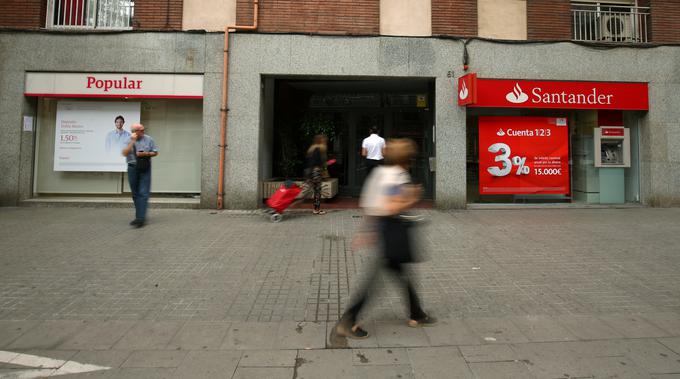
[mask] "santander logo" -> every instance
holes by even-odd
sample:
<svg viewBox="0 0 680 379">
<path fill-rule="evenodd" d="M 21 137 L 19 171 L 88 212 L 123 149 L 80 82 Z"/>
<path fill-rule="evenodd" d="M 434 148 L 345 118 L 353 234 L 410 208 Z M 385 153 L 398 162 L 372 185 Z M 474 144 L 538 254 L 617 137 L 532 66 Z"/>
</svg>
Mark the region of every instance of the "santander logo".
<svg viewBox="0 0 680 379">
<path fill-rule="evenodd" d="M 459 93 L 459 98 L 460 100 L 464 100 L 468 97 L 469 93 L 469 91 L 466 85 L 465 81 L 462 81 L 462 88 Z"/>
<path fill-rule="evenodd" d="M 518 83 L 516 83 L 512 91 L 507 94 L 506 97 L 507 100 L 512 103 L 518 104 L 526 102 L 529 98 L 527 94 L 523 92 L 521 88 Z"/>
<path fill-rule="evenodd" d="M 501 130 L 500 128 L 496 134 L 501 137 L 506 135 L 507 134 L 503 131 L 502 127 Z"/>
</svg>

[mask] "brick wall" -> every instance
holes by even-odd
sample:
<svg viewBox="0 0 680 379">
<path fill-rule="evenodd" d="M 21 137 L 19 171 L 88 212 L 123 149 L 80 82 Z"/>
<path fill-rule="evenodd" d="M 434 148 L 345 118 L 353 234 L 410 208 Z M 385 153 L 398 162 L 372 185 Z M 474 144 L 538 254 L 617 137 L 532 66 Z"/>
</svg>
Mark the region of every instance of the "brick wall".
<svg viewBox="0 0 680 379">
<path fill-rule="evenodd" d="M 0 0 L 0 27 L 35 29 L 44 27 L 45 23 L 45 0 Z"/>
<path fill-rule="evenodd" d="M 569 0 L 527 0 L 527 34 L 528 40 L 572 40 L 572 25 L 571 6 Z"/>
<path fill-rule="evenodd" d="M 136 0 L 135 5 L 133 25 L 135 29 L 158 29 L 181 30 L 182 26 L 183 0 Z"/>
<path fill-rule="evenodd" d="M 680 0 L 651 0 L 649 3 L 651 15 L 651 41 L 655 43 L 680 43 Z"/>
<path fill-rule="evenodd" d="M 478 32 L 477 17 L 477 0 L 432 0 L 432 35 L 439 35 L 468 36 L 477 36 Z"/>
<path fill-rule="evenodd" d="M 264 32 L 290 32 L 311 33 L 379 35 L 380 29 L 380 0 L 259 0 L 259 25 L 258 30 Z M 253 0 L 237 0 L 237 25 L 251 25 L 253 18 Z"/>
</svg>

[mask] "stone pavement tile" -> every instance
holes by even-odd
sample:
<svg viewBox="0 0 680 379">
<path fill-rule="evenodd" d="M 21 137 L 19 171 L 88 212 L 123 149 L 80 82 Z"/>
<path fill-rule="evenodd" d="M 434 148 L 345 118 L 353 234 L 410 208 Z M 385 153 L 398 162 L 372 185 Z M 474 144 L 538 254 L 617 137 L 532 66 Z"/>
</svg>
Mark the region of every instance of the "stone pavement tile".
<svg viewBox="0 0 680 379">
<path fill-rule="evenodd" d="M 627 357 L 591 357 L 589 358 L 582 358 L 581 362 L 595 378 L 637 379 L 648 378 L 651 374 L 635 364 L 632 360 Z"/>
<path fill-rule="evenodd" d="M 170 341 L 182 327 L 183 322 L 165 321 L 139 321 L 114 345 L 113 349 L 122 350 L 144 350 L 165 349 Z"/>
<path fill-rule="evenodd" d="M 128 358 L 122 365 L 123 368 L 169 368 L 178 367 L 182 362 L 188 352 L 187 351 L 167 350 L 144 350 L 142 351 L 133 351 Z"/>
<path fill-rule="evenodd" d="M 658 341 L 668 348 L 674 352 L 678 354 L 680 354 L 680 337 L 672 337 L 668 338 L 660 338 L 656 340 Z"/>
<path fill-rule="evenodd" d="M 680 336 L 680 314 L 673 312 L 663 312 L 659 313 L 646 313 L 641 315 L 645 320 L 666 331 L 669 335 L 674 336 Z"/>
<path fill-rule="evenodd" d="M 533 342 L 562 341 L 579 340 L 576 336 L 570 332 L 551 317 L 539 315 L 528 315 L 526 316 L 521 316 L 511 317 L 510 321 L 517 326 L 521 333 Z"/>
<path fill-rule="evenodd" d="M 490 362 L 470 363 L 469 366 L 477 378 L 490 379 L 515 379 L 519 378 L 526 379 L 535 377 L 529 370 L 524 362 L 519 361 L 517 362 Z"/>
<path fill-rule="evenodd" d="M 609 339 L 619 338 L 623 338 L 623 335 L 595 316 L 589 315 L 560 315 L 556 317 L 557 321 L 577 337 L 582 340 Z"/>
<path fill-rule="evenodd" d="M 120 379 L 170 379 L 175 377 L 176 368 L 119 368 L 117 369 L 108 370 L 103 374 L 103 378 Z M 60 376 L 56 378 L 63 378 Z M 76 376 L 77 379 L 80 376 Z"/>
<path fill-rule="evenodd" d="M 519 360 L 518 355 L 509 345 L 501 345 L 496 345 L 461 346 L 459 348 L 462 355 L 466 362 L 472 363 L 483 362 L 488 362 L 511 361 Z"/>
<path fill-rule="evenodd" d="M 239 363 L 239 367 L 294 367 L 296 362 L 297 350 L 252 350 L 243 352 Z"/>
<path fill-rule="evenodd" d="M 352 359 L 353 365 L 405 365 L 409 364 L 409 360 L 407 350 L 403 348 L 396 348 L 392 349 L 386 348 L 377 348 L 373 349 L 352 349 Z"/>
<path fill-rule="evenodd" d="M 83 323 L 82 321 L 44 321 L 27 332 L 10 344 L 7 348 L 8 350 L 17 349 L 53 349 L 60 345 L 81 330 Z"/>
<path fill-rule="evenodd" d="M 279 323 L 255 322 L 233 322 L 230 327 L 223 343 L 221 349 L 226 350 L 273 349 L 275 345 L 279 326 Z"/>
<path fill-rule="evenodd" d="M 280 349 L 320 349 L 325 347 L 326 333 L 326 322 L 295 322 L 285 321 L 279 323 L 276 346 L 274 347 Z"/>
<path fill-rule="evenodd" d="M 516 354 L 517 360 L 525 362 L 532 374 L 539 378 L 553 378 L 588 377 L 592 376 L 591 370 L 584 365 L 581 357 L 576 354 L 564 343 L 554 342 L 548 343 L 536 343 L 514 344 L 510 346 Z"/>
<path fill-rule="evenodd" d="M 638 315 L 614 314 L 598 316 L 598 317 L 627 338 L 644 338 L 667 337 L 671 336 L 670 334 L 648 322 Z"/>
<path fill-rule="evenodd" d="M 303 350 L 299 351 L 297 363 L 297 379 L 314 379 L 318 378 L 331 379 L 344 379 L 353 376 L 352 350 L 345 349 L 341 350 L 337 349 L 335 350 Z"/>
<path fill-rule="evenodd" d="M 60 349 L 85 350 L 105 350 L 109 349 L 128 331 L 134 326 L 135 322 L 131 321 L 106 321 L 102 322 L 89 322 L 85 324 L 83 330 L 79 332 L 57 347 Z"/>
<path fill-rule="evenodd" d="M 194 379 L 231 378 L 235 371 L 241 357 L 242 351 L 189 351 L 175 373 L 177 379 L 191 378 Z"/>
<path fill-rule="evenodd" d="M 436 324 L 422 329 L 427 336 L 431 346 L 474 345 L 484 344 L 484 341 L 477 334 L 470 330 L 468 326 L 463 321 L 456 319 L 444 319 L 446 320 L 441 320 Z"/>
<path fill-rule="evenodd" d="M 556 344 L 568 350 L 572 355 L 579 357 L 608 357 L 623 356 L 624 354 L 617 340 L 597 340 L 593 341 L 580 341 L 556 343 L 547 343 L 547 345 L 552 345 Z"/>
<path fill-rule="evenodd" d="M 80 351 L 69 360 L 84 364 L 91 364 L 114 368 L 120 367 L 127 359 L 131 355 L 132 351 L 114 350 L 108 350 L 104 351 Z"/>
<path fill-rule="evenodd" d="M 191 321 L 184 324 L 181 330 L 172 338 L 167 347 L 169 349 L 194 350 L 199 350 L 203 349 L 210 350 L 215 350 L 220 348 L 231 324 L 227 322 L 197 322 Z"/>
<path fill-rule="evenodd" d="M 415 378 L 412 368 L 408 365 L 391 365 L 387 366 L 354 366 L 354 379 L 411 379 Z"/>
<path fill-rule="evenodd" d="M 289 367 L 270 367 L 266 368 L 254 367 L 238 367 L 232 379 L 290 379 L 294 377 L 294 369 Z"/>
<path fill-rule="evenodd" d="M 84 373 L 70 374 L 54 376 L 59 379 L 112 379 L 117 377 L 113 374 L 111 369 L 107 370 L 101 370 L 88 372 Z M 118 369 L 113 369 L 114 371 Z"/>
<path fill-rule="evenodd" d="M 0 349 L 3 348 L 40 323 L 40 321 L 20 321 L 0 320 Z"/>
<path fill-rule="evenodd" d="M 407 351 L 414 374 L 416 379 L 443 378 L 459 378 L 472 379 L 473 375 L 468 365 L 462 357 L 458 348 L 454 347 L 430 347 L 428 348 L 409 348 Z"/>
<path fill-rule="evenodd" d="M 425 347 L 429 346 L 429 341 L 424 331 L 423 332 L 424 327 L 413 328 L 409 327 L 403 320 L 394 320 L 392 321 L 379 321 L 375 323 L 376 327 L 375 332 L 379 347 Z"/>
<path fill-rule="evenodd" d="M 509 319 L 505 318 L 479 317 L 481 318 L 473 318 L 465 319 L 464 321 L 474 333 L 475 333 L 486 343 L 517 343 L 530 342 Z"/>
<path fill-rule="evenodd" d="M 660 374 L 665 373 L 680 373 L 680 355 L 669 349 L 658 341 L 653 339 L 639 339 L 635 340 L 623 340 L 619 342 L 619 347 L 624 354 L 638 365 L 650 373 Z"/>
</svg>

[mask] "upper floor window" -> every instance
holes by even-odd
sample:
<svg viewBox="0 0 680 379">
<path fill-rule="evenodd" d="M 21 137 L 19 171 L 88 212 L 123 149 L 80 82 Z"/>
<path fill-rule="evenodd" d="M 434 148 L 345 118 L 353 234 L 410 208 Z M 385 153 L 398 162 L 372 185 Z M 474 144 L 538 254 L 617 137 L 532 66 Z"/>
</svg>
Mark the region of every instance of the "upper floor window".
<svg viewBox="0 0 680 379">
<path fill-rule="evenodd" d="M 74 28 L 97 29 L 130 29 L 132 26 L 132 21 L 134 14 L 134 0 L 48 0 L 46 26 L 52 28 Z"/>
<path fill-rule="evenodd" d="M 600 2 L 583 0 L 585 1 L 572 2 L 573 34 L 573 40 L 583 41 L 619 43 L 648 43 L 649 13 L 649 8 L 636 6 L 636 1 Z"/>
</svg>

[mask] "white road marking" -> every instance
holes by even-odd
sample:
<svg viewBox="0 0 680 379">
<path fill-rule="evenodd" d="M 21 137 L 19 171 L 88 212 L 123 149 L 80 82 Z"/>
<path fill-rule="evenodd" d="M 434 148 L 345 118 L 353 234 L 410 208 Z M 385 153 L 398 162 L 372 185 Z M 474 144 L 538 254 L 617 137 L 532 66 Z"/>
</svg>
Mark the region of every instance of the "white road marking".
<svg viewBox="0 0 680 379">
<path fill-rule="evenodd" d="M 53 376 L 82 373 L 110 369 L 110 367 L 87 364 L 72 361 L 68 361 L 33 355 L 6 351 L 0 351 L 0 363 L 7 363 L 13 365 L 24 366 L 28 369 L 17 369 L 3 370 L 0 374 L 0 379 L 24 379 L 43 378 L 49 376 Z"/>
</svg>

